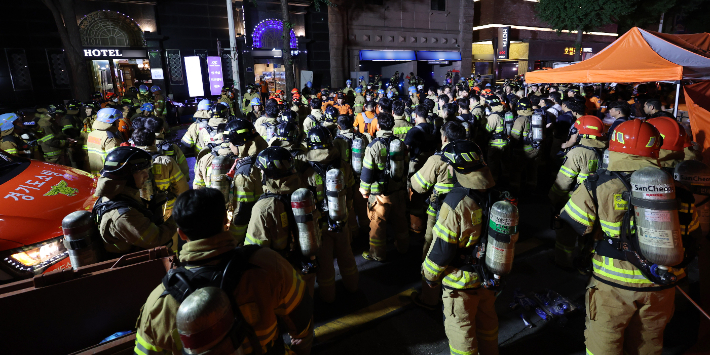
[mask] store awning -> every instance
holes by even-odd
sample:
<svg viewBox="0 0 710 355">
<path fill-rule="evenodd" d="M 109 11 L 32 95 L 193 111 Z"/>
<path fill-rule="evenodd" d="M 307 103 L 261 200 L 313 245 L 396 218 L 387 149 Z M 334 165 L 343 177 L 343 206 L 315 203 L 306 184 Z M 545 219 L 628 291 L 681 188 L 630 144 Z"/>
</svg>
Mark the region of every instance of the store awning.
<svg viewBox="0 0 710 355">
<path fill-rule="evenodd" d="M 635 27 L 590 59 L 562 68 L 542 71 L 528 72 L 526 78 L 526 83 L 591 83 L 673 81 L 684 79 L 691 79 L 710 80 L 710 58 L 706 57 L 699 52 L 694 51 L 690 44 L 696 47 L 710 44 L 710 40 L 699 37 L 676 38 L 673 43 L 668 41 L 662 36 Z M 689 44 L 684 46 L 678 46 L 684 42 Z"/>
</svg>

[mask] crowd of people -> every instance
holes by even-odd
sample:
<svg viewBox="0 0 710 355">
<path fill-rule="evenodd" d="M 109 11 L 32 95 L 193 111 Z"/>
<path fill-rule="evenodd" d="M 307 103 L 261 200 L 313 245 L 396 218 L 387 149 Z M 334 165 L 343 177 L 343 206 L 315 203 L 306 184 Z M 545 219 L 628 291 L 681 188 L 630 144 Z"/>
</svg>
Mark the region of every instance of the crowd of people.
<svg viewBox="0 0 710 355">
<path fill-rule="evenodd" d="M 171 128 L 165 121 L 165 102 L 157 86 L 139 88 L 135 96 L 114 97 L 85 104 L 74 102 L 37 109 L 36 117 L 1 116 L 3 151 L 76 167 L 99 176 L 94 212 L 106 253 L 116 256 L 140 249 L 167 245 L 178 252 L 182 267 L 169 274 L 150 296 L 138 321 L 137 354 L 178 353 L 184 348 L 193 353 L 224 346 L 243 347 L 246 353 L 285 353 L 280 331 L 291 334 L 290 350 L 307 355 L 313 339 L 312 304 L 316 283 L 321 300 L 335 302 L 335 261 L 347 292 L 357 292 L 359 277 L 352 246 L 365 239 L 369 245 L 361 257 L 374 263 L 388 260 L 388 235 L 394 236 L 394 253 L 407 253 L 411 239 L 423 235 L 422 268 L 422 290 L 411 295 L 413 303 L 430 310 L 445 308 L 445 328 L 452 354 L 498 354 L 498 322 L 494 306 L 498 283 L 485 278 L 475 252 L 487 237 L 489 213 L 485 197 L 505 190 L 508 202 L 520 197 L 549 198 L 554 208 L 556 233 L 555 261 L 564 268 L 593 275 L 587 288 L 587 354 L 661 354 L 663 329 L 672 315 L 673 285 L 684 276 L 685 261 L 662 277 L 649 275 L 619 251 L 629 200 L 626 188 L 630 174 L 645 167 L 657 167 L 671 173 L 685 160 L 701 160 L 688 129 L 673 119 L 671 90 L 663 84 L 599 86 L 524 85 L 519 79 L 492 86 L 473 77 L 425 90 L 422 81 L 412 75 L 406 93 L 397 85 L 383 85 L 380 76 L 366 83 L 364 77 L 340 90 L 314 90 L 309 81 L 302 90 L 292 89 L 289 101 L 280 89 L 267 97 L 259 84 L 249 85 L 239 106 L 228 87 L 217 101 L 199 101 L 193 121 L 178 144 L 164 140 Z M 181 304 L 200 305 L 195 289 L 224 285 L 229 274 L 228 304 L 248 325 L 235 335 L 236 324 L 206 335 L 202 322 L 180 323 Z M 692 197 L 678 181 L 675 193 L 681 201 L 681 233 L 684 244 L 701 243 Z M 189 171 L 183 151 L 196 157 L 192 187 L 188 187 Z M 221 292 L 199 292 L 206 299 L 223 297 Z M 594 249 L 599 241 L 609 241 L 609 250 Z M 177 235 L 186 242 L 178 251 Z"/>
</svg>

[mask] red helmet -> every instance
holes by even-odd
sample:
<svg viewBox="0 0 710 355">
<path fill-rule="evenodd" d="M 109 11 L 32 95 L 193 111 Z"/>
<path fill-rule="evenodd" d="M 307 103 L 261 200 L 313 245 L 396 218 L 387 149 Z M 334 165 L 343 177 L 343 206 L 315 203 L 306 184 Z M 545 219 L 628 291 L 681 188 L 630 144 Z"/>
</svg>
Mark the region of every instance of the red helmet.
<svg viewBox="0 0 710 355">
<path fill-rule="evenodd" d="M 585 115 L 577 119 L 574 125 L 577 129 L 579 134 L 584 135 L 588 135 L 597 137 L 601 137 L 603 133 L 604 126 L 602 120 L 595 116 L 589 115 Z"/>
<path fill-rule="evenodd" d="M 662 139 L 657 129 L 652 125 L 641 120 L 633 119 L 622 123 L 618 125 L 610 138 L 609 149 L 610 151 L 653 158 L 658 158 L 660 148 Z"/>
<path fill-rule="evenodd" d="M 283 95 L 284 93 L 284 91 L 279 89 L 280 90 L 278 90 L 274 93 L 277 95 Z"/>
<path fill-rule="evenodd" d="M 108 100 L 109 100 L 116 96 L 116 94 L 112 92 L 107 92 L 105 95 L 105 99 Z"/>
<path fill-rule="evenodd" d="M 300 94 L 298 93 L 293 93 L 292 97 L 292 101 L 299 101 L 300 99 Z"/>
<path fill-rule="evenodd" d="M 679 125 L 675 120 L 669 117 L 658 117 L 647 120 L 646 122 L 654 126 L 659 132 L 663 139 L 661 149 L 676 151 L 683 151 L 685 144 L 687 134 L 684 128 Z"/>
<path fill-rule="evenodd" d="M 293 88 L 291 91 L 292 94 L 297 93 L 299 92 L 297 88 Z"/>
</svg>

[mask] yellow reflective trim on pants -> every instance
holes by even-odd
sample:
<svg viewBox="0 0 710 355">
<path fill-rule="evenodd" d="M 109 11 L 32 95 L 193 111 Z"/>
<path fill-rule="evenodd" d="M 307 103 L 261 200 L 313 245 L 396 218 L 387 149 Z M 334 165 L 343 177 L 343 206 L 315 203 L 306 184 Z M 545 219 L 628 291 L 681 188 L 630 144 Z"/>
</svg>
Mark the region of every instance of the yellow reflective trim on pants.
<svg viewBox="0 0 710 355">
<path fill-rule="evenodd" d="M 156 354 L 163 354 L 162 348 L 153 345 L 149 343 L 144 339 L 140 335 L 140 333 L 136 333 L 136 339 L 134 351 L 138 354 L 143 354 L 147 355 Z"/>
<path fill-rule="evenodd" d="M 445 269 L 445 267 L 440 266 L 433 262 L 428 258 L 426 258 L 423 264 L 423 267 L 432 274 L 439 276 Z"/>
<path fill-rule="evenodd" d="M 473 355 L 478 354 L 478 349 L 474 349 L 474 350 L 469 352 L 458 350 L 454 348 L 450 345 L 450 350 L 451 354 L 458 355 Z"/>
<path fill-rule="evenodd" d="M 604 256 L 604 262 L 592 258 L 594 273 L 617 281 L 636 284 L 652 284 L 652 282 L 645 277 L 639 270 L 629 270 L 623 269 L 613 266 L 613 259 Z"/>
</svg>

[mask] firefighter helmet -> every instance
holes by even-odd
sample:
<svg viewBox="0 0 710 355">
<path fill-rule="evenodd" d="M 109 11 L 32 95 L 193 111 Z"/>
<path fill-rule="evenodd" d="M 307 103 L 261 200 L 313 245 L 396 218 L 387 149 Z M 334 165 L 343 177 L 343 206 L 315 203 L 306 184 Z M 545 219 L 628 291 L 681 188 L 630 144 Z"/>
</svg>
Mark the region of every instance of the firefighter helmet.
<svg viewBox="0 0 710 355">
<path fill-rule="evenodd" d="M 658 154 L 660 149 L 662 139 L 657 129 L 652 125 L 637 119 L 633 119 L 619 124 L 613 132 L 609 142 L 609 149 L 610 151 L 653 158 L 658 158 Z"/>
<path fill-rule="evenodd" d="M 144 112 L 152 112 L 154 108 L 154 105 L 151 103 L 145 103 L 141 105 L 140 110 Z"/>
<path fill-rule="evenodd" d="M 466 174 L 481 169 L 487 165 L 483 159 L 481 148 L 476 143 L 466 140 L 459 140 L 446 145 L 446 146 L 443 150 L 442 160 L 453 167 L 456 172 Z"/>
<path fill-rule="evenodd" d="M 347 81 L 346 79 L 346 84 L 352 84 L 352 80 L 348 79 Z"/>
<path fill-rule="evenodd" d="M 267 148 L 259 153 L 255 165 L 256 167 L 264 172 L 264 177 L 271 179 L 276 179 L 292 175 L 296 173 L 293 158 L 289 151 L 282 147 L 275 146 Z"/>
<path fill-rule="evenodd" d="M 111 124 L 113 123 L 120 118 L 124 116 L 122 114 L 119 110 L 112 108 L 102 108 L 104 109 L 100 109 L 97 113 L 97 120 L 101 122 Z"/>
<path fill-rule="evenodd" d="M 135 147 L 125 146 L 119 146 L 107 154 L 104 166 L 100 173 L 102 177 L 106 177 L 116 179 L 125 179 L 133 174 L 137 172 L 151 167 L 152 163 L 152 156 L 144 150 Z"/>
<path fill-rule="evenodd" d="M 526 98 L 521 98 L 517 103 L 515 107 L 516 111 L 520 111 L 531 110 L 532 108 L 532 104 L 530 100 Z"/>
<path fill-rule="evenodd" d="M 383 89 L 379 89 L 377 92 L 377 94 L 384 94 L 385 93 Z"/>
<path fill-rule="evenodd" d="M 329 130 L 322 126 L 315 126 L 308 131 L 307 139 L 306 143 L 308 149 L 328 149 L 332 147 L 332 143 L 333 139 Z"/>
<path fill-rule="evenodd" d="M 246 120 L 237 118 L 237 119 L 232 120 L 227 124 L 224 135 L 228 137 L 230 143 L 236 146 L 241 146 L 258 135 L 252 123 Z"/>
<path fill-rule="evenodd" d="M 139 92 L 142 94 L 147 94 L 149 90 L 147 86 L 148 85 L 142 84 L 139 87 Z"/>
<path fill-rule="evenodd" d="M 9 130 L 9 129 L 14 127 L 14 126 L 13 122 L 18 119 L 18 115 L 14 113 L 5 113 L 7 114 L 0 115 L 0 130 L 2 131 Z"/>
<path fill-rule="evenodd" d="M 298 93 L 293 93 L 292 97 L 292 101 L 295 102 L 299 102 L 301 98 L 300 94 Z"/>
<path fill-rule="evenodd" d="M 298 127 L 295 123 L 291 122 L 281 122 L 276 126 L 275 131 L 275 139 L 290 142 L 295 142 L 299 139 L 300 133 Z"/>
<path fill-rule="evenodd" d="M 293 88 L 291 91 L 292 94 L 298 93 L 300 91 L 296 88 Z"/>
<path fill-rule="evenodd" d="M 211 106 L 211 104 L 210 100 L 206 99 L 203 99 L 198 103 L 197 110 L 209 110 Z"/>
<path fill-rule="evenodd" d="M 79 110 L 82 106 L 81 102 L 77 100 L 73 99 L 71 101 L 70 99 L 66 105 L 66 106 L 68 110 Z"/>
<path fill-rule="evenodd" d="M 337 120 L 339 113 L 338 109 L 332 106 L 328 106 L 325 111 L 325 118 L 331 121 Z"/>
<path fill-rule="evenodd" d="M 153 94 L 154 93 L 162 90 L 161 89 L 159 86 L 155 85 L 153 85 L 154 86 L 151 86 L 150 90 Z"/>
<path fill-rule="evenodd" d="M 115 93 L 111 92 L 107 92 L 105 95 L 105 99 L 107 100 L 111 100 L 117 96 Z"/>
<path fill-rule="evenodd" d="M 676 151 L 684 151 L 685 143 L 687 133 L 684 128 L 679 125 L 675 120 L 669 117 L 662 116 L 660 117 L 652 118 L 646 121 L 648 123 L 654 126 L 659 132 L 662 138 L 662 142 L 661 149 Z"/>
<path fill-rule="evenodd" d="M 298 115 L 295 111 L 288 109 L 290 110 L 284 110 L 280 117 L 278 118 L 279 122 L 296 123 L 297 123 L 298 119 Z"/>
<path fill-rule="evenodd" d="M 210 108 L 210 112 L 212 112 L 214 118 L 215 117 L 222 118 L 226 118 L 228 111 L 228 107 L 224 105 L 216 104 Z"/>
<path fill-rule="evenodd" d="M 359 86 L 355 88 L 355 92 L 358 93 L 362 93 L 362 87 Z"/>
<path fill-rule="evenodd" d="M 597 137 L 601 137 L 603 134 L 603 128 L 604 128 L 602 120 L 595 116 L 589 115 L 585 115 L 577 119 L 574 125 L 580 135 L 585 135 Z"/>
<path fill-rule="evenodd" d="M 92 100 L 101 100 L 103 97 L 102 93 L 99 91 L 95 92 L 91 95 Z"/>
<path fill-rule="evenodd" d="M 345 96 L 342 92 L 338 92 L 337 95 L 337 99 L 344 99 L 345 97 Z"/>
</svg>

